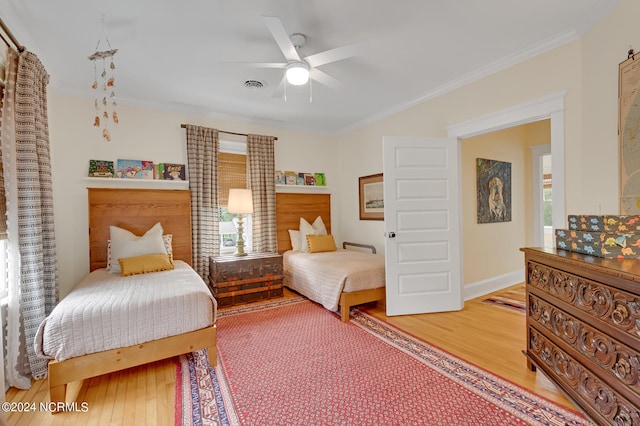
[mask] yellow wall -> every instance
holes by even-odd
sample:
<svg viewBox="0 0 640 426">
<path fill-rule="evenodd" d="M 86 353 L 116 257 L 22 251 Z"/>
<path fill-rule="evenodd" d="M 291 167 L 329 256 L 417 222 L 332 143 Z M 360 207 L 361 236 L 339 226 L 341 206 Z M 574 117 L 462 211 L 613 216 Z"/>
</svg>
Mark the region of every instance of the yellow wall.
<svg viewBox="0 0 640 426">
<path fill-rule="evenodd" d="M 550 144 L 550 120 L 545 120 L 462 140 L 461 147 L 462 228 L 463 236 L 463 251 L 465 282 L 474 283 L 511 273 L 522 268 L 522 256 L 518 249 L 529 244 L 533 241 L 532 189 L 531 146 Z M 510 222 L 477 224 L 477 199 L 476 158 L 481 158 L 502 161 L 511 163 L 512 213 Z"/>
</svg>

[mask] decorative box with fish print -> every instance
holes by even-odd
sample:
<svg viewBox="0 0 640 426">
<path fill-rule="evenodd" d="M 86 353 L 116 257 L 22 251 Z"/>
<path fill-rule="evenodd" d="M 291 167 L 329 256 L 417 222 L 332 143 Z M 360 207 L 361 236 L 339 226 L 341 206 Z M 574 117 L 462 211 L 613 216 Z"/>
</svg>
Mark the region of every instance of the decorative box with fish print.
<svg viewBox="0 0 640 426">
<path fill-rule="evenodd" d="M 617 215 L 568 215 L 569 230 L 605 232 L 624 233 L 640 233 L 640 215 L 627 215 L 623 216 Z"/>
<path fill-rule="evenodd" d="M 604 258 L 640 258 L 640 234 L 630 233 L 598 232 L 569 230 L 563 229 L 556 229 L 556 247 L 558 248 Z"/>
</svg>

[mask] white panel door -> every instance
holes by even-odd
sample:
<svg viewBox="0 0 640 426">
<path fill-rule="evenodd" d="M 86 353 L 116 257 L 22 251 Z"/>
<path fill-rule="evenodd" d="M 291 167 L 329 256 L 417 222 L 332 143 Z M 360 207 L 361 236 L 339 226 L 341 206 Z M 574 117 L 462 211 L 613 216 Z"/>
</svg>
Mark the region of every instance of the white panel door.
<svg viewBox="0 0 640 426">
<path fill-rule="evenodd" d="M 457 139 L 383 137 L 384 200 L 386 267 L 386 303 L 387 315 L 395 315 L 460 310 L 463 306 L 462 292 L 460 203 L 458 143 Z"/>
</svg>

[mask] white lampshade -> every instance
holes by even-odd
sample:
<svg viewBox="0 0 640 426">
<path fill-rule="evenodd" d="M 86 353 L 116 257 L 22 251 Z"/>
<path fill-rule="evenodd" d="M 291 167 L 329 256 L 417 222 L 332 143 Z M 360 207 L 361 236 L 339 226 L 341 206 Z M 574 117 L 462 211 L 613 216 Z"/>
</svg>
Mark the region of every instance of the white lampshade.
<svg viewBox="0 0 640 426">
<path fill-rule="evenodd" d="M 253 213 L 253 209 L 252 192 L 250 189 L 229 189 L 228 208 L 228 212 L 234 214 L 248 214 Z"/>
<path fill-rule="evenodd" d="M 288 64 L 286 68 L 286 77 L 288 82 L 293 85 L 303 85 L 307 83 L 309 79 L 309 67 L 306 63 L 302 62 L 293 62 Z"/>
</svg>

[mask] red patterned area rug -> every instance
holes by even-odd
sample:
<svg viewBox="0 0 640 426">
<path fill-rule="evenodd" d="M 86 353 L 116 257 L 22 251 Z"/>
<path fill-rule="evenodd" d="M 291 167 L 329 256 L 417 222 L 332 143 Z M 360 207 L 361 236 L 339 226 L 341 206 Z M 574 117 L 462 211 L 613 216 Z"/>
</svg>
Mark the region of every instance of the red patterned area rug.
<svg viewBox="0 0 640 426">
<path fill-rule="evenodd" d="M 209 370 L 205 351 L 199 351 L 179 359 L 176 392 L 176 424 L 273 425 L 592 425 L 583 416 L 551 402 L 357 310 L 353 310 L 351 323 L 342 323 L 338 316 L 310 301 L 285 301 L 224 311 L 218 319 L 218 366 Z"/>
</svg>

